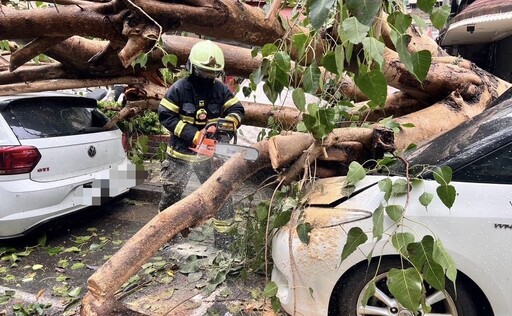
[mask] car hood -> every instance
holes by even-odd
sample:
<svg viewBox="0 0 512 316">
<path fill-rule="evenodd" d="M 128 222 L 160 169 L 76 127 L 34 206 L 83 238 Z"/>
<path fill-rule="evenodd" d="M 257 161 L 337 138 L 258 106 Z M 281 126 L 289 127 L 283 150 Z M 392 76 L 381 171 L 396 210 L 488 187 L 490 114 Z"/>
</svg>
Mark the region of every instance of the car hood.
<svg viewBox="0 0 512 316">
<path fill-rule="evenodd" d="M 308 189 L 308 191 L 303 200 L 305 221 L 309 223 L 316 228 L 326 228 L 371 217 L 373 212 L 363 209 L 340 207 L 341 203 L 351 197 L 365 190 L 378 184 L 378 182 L 387 177 L 381 176 L 367 176 L 353 186 L 349 185 L 346 176 L 335 177 L 320 179 L 313 182 Z"/>
</svg>

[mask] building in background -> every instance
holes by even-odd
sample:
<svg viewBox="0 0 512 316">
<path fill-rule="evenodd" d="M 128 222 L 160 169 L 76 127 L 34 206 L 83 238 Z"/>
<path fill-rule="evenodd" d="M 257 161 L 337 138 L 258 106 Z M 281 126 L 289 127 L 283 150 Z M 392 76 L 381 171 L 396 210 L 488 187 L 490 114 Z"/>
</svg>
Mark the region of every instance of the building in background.
<svg viewBox="0 0 512 316">
<path fill-rule="evenodd" d="M 452 0 L 452 12 L 447 26 L 441 33 L 438 39 L 438 43 L 450 54 L 454 56 L 460 56 L 473 62 L 481 68 L 490 72 L 507 81 L 512 82 L 512 0 L 461 0 L 459 4 L 456 0 Z"/>
</svg>

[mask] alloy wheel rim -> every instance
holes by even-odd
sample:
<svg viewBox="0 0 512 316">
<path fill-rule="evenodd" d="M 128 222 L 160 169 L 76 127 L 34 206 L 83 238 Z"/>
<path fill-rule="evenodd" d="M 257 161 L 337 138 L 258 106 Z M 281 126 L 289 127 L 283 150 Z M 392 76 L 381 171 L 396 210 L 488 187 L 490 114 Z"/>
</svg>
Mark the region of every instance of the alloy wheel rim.
<svg viewBox="0 0 512 316">
<path fill-rule="evenodd" d="M 375 286 L 376 290 L 374 295 L 370 297 L 366 306 L 363 306 L 361 303 L 370 284 L 370 281 L 366 284 L 359 295 L 357 300 L 358 304 L 356 312 L 358 316 L 372 315 L 393 316 L 418 316 L 429 315 L 420 308 L 419 312 L 416 314 L 400 305 L 397 300 L 393 297 L 387 288 L 386 282 L 387 278 L 387 272 L 378 275 L 375 279 Z M 426 301 L 432 308 L 431 313 L 441 313 L 446 316 L 458 316 L 456 305 L 452 297 L 445 291 L 439 291 L 425 284 L 427 288 Z"/>
</svg>

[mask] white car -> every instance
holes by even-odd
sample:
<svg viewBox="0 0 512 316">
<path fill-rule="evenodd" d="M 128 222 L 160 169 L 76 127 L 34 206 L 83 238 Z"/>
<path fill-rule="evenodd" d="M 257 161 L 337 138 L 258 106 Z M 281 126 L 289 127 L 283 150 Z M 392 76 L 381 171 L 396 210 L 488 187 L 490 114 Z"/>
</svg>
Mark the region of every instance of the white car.
<svg viewBox="0 0 512 316">
<path fill-rule="evenodd" d="M 108 122 L 108 118 L 98 110 L 95 99 L 53 92 L 14 95 L 0 97 L 0 239 L 16 237 L 25 234 L 34 227 L 53 218 L 83 209 L 92 205 L 100 205 L 110 199 L 121 195 L 143 180 L 143 172 L 128 160 L 122 144 L 122 132 L 116 127 L 104 131 L 103 126 Z"/>
<path fill-rule="evenodd" d="M 431 174 L 425 174 L 424 180 L 413 182 L 409 193 L 391 197 L 387 203 L 378 183 L 387 176 L 368 175 L 349 190 L 346 177 L 322 179 L 315 183 L 305 207 L 295 214 L 287 225 L 278 230 L 273 240 L 272 253 L 274 263 L 272 279 L 278 286 L 277 295 L 285 311 L 291 315 L 339 315 L 343 316 L 364 315 L 412 316 L 417 315 L 494 315 L 501 316 L 512 315 L 512 276 L 510 265 L 512 256 L 512 90 L 509 90 L 494 103 L 492 108 L 414 151 L 407 159 L 411 166 L 422 164 L 434 166 L 449 166 L 453 171 L 451 185 L 456 189 L 456 200 L 449 209 L 436 193 L 439 184 Z M 388 272 L 412 266 L 402 259 L 388 238 L 395 223 L 384 211 L 384 232 L 380 241 L 372 235 L 374 212 L 382 205 L 406 205 L 405 220 L 397 233 L 411 232 L 418 244 L 427 234 L 436 238 L 453 259 L 457 286 L 446 280 L 446 292 L 424 283 L 426 302 L 432 309 L 428 312 L 420 307 L 418 314 L 397 302 L 388 285 Z M 352 227 L 360 227 L 368 239 L 357 247 L 343 262 L 341 256 L 349 232 Z M 307 245 L 298 238 L 297 225 L 308 222 L 312 227 Z M 433 198 L 426 208 L 420 201 L 420 197 L 426 192 L 433 193 Z M 367 290 L 372 287 L 375 280 L 375 290 L 365 305 Z M 397 290 L 408 291 L 410 284 L 404 284 Z M 400 174 L 400 168 L 395 168 L 393 174 Z M 391 176 L 392 181 L 405 178 Z"/>
</svg>

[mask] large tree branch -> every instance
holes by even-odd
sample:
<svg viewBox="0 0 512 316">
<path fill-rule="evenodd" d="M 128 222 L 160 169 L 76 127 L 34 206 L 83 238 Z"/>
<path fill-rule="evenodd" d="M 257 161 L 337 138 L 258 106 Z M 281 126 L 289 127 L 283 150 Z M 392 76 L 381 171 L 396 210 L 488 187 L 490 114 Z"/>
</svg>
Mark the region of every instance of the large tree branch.
<svg viewBox="0 0 512 316">
<path fill-rule="evenodd" d="M 12 72 L 13 71 L 33 58 L 45 52 L 52 47 L 58 43 L 64 41 L 67 37 L 54 37 L 50 38 L 46 37 L 41 37 L 43 38 L 38 38 L 28 43 L 28 44 L 12 53 L 10 61 L 10 66 L 9 70 Z"/>
<path fill-rule="evenodd" d="M 86 87 L 94 87 L 118 84 L 139 84 L 146 81 L 142 79 L 134 77 L 119 77 L 117 78 L 93 79 L 65 79 L 33 82 L 29 83 L 22 83 L 3 85 L 0 90 L 0 95 L 9 95 L 27 92 L 49 91 L 67 89 L 76 89 Z"/>
</svg>

